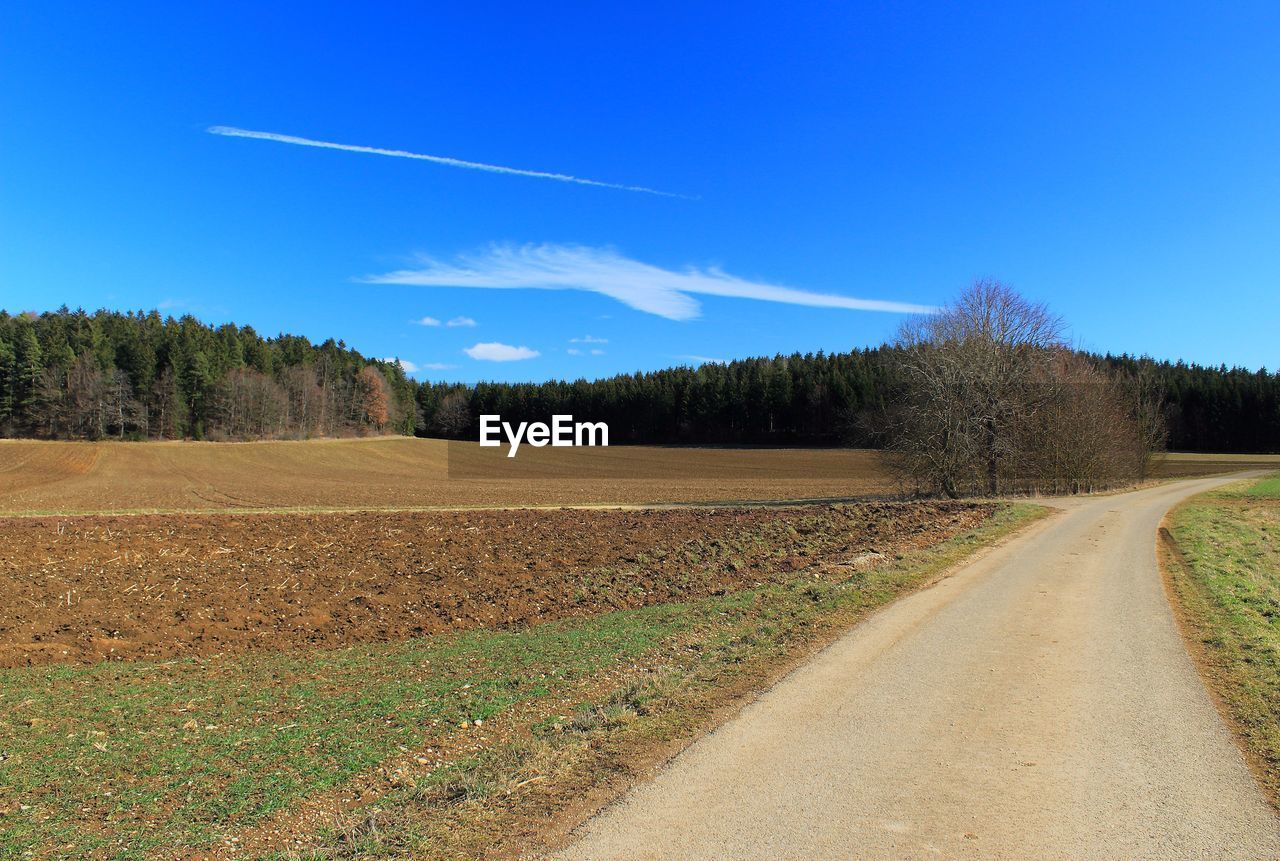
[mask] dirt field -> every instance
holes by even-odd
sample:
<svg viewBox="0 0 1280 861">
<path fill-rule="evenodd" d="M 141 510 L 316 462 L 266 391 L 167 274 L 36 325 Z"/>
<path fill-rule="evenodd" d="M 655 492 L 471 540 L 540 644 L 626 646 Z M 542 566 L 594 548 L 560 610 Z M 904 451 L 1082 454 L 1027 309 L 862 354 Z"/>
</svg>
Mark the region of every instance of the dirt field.
<svg viewBox="0 0 1280 861">
<path fill-rule="evenodd" d="M 520 625 L 733 591 L 792 578 L 815 564 L 840 567 L 844 575 L 970 529 L 990 514 L 991 506 L 956 503 L 875 503 L 859 505 L 771 509 L 688 509 L 661 511 L 587 511 L 583 510 L 251 515 L 148 515 L 132 517 L 24 518 L 0 521 L 0 666 L 198 654 L 222 654 L 256 648 L 292 648 L 411 638 L 453 630 Z"/>
<path fill-rule="evenodd" d="M 311 509 L 393 509 L 611 503 L 692 502 L 764 499 L 843 498 L 889 493 L 896 490 L 875 452 L 860 450 L 750 450 L 617 447 L 606 449 L 530 449 L 507 461 L 496 449 L 409 438 L 243 443 L 59 443 L 0 440 L 0 514 Z"/>
<path fill-rule="evenodd" d="M 410 438 L 243 443 L 60 443 L 0 440 L 0 514 L 269 510 L 404 509 L 538 505 L 630 504 L 864 497 L 891 494 L 898 489 L 877 451 L 844 449 L 802 450 L 617 447 L 605 449 L 524 449 L 516 459 L 505 459 L 500 450 Z M 1179 477 L 1250 468 L 1280 466 L 1280 456 L 1218 456 L 1171 454 L 1162 460 L 1158 475 Z"/>
</svg>

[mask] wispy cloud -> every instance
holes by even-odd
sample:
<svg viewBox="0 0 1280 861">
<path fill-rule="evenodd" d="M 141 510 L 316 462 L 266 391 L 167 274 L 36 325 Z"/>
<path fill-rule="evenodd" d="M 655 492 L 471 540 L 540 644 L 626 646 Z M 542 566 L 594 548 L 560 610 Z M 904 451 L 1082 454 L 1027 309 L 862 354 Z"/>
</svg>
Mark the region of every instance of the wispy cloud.
<svg viewBox="0 0 1280 861">
<path fill-rule="evenodd" d="M 704 356 L 693 354 L 676 355 L 674 358 L 685 360 L 697 364 L 728 364 L 728 360 L 724 359 Z"/>
<path fill-rule="evenodd" d="M 540 356 L 539 352 L 524 346 L 514 346 L 496 342 L 481 342 L 463 350 L 471 359 L 487 361 L 515 361 L 531 359 Z"/>
<path fill-rule="evenodd" d="M 437 327 L 441 326 L 441 320 L 429 316 L 425 316 L 420 319 L 413 321 L 416 325 L 428 327 Z"/>
<path fill-rule="evenodd" d="M 502 174 L 554 180 L 562 182 L 676 198 L 691 199 L 687 196 L 640 186 L 600 181 L 559 173 L 515 168 L 448 157 L 384 148 L 330 142 L 271 132 L 249 130 L 227 126 L 215 125 L 206 130 L 211 134 L 230 137 L 253 139 L 310 147 L 425 161 L 448 166 Z"/>
<path fill-rule="evenodd" d="M 446 325 L 449 327 L 474 327 L 478 324 L 474 319 L 464 316 L 458 316 L 449 320 Z"/>
<path fill-rule="evenodd" d="M 575 356 L 581 356 L 584 352 L 578 348 L 567 348 L 566 352 L 570 355 Z"/>
<path fill-rule="evenodd" d="M 607 344 L 608 340 L 603 338 L 599 338 L 588 335 L 579 338 L 577 337 L 570 339 L 570 343 L 595 344 Z"/>
<path fill-rule="evenodd" d="M 424 363 L 421 367 L 425 370 L 445 370 L 457 368 L 457 365 L 447 363 L 435 362 L 428 363 Z"/>
<path fill-rule="evenodd" d="M 635 309 L 674 320 L 691 320 L 701 315 L 701 303 L 690 294 L 742 298 L 804 306 L 898 313 L 924 313 L 934 310 L 931 306 L 897 301 L 858 298 L 836 294 L 820 293 L 740 278 L 715 267 L 668 270 L 625 257 L 614 249 L 548 244 L 519 246 L 495 245 L 478 254 L 460 256 L 454 264 L 423 257 L 417 267 L 363 278 L 368 283 L 453 287 L 513 289 L 525 288 L 586 290 L 611 297 Z"/>
</svg>

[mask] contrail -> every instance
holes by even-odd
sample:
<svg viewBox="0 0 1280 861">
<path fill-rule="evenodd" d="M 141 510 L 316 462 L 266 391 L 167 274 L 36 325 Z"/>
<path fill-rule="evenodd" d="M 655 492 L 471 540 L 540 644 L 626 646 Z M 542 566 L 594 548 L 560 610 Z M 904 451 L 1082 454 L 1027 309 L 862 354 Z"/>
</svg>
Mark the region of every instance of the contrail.
<svg viewBox="0 0 1280 861">
<path fill-rule="evenodd" d="M 297 145 L 426 161 L 449 166 L 504 174 L 546 179 L 597 187 L 636 192 L 681 199 L 693 199 L 688 196 L 639 186 L 611 183 L 557 173 L 522 169 L 469 161 L 448 157 L 381 148 L 322 141 L 277 133 L 248 130 L 221 125 L 208 127 L 207 131 L 212 134 L 224 136 L 264 140 Z"/>
</svg>

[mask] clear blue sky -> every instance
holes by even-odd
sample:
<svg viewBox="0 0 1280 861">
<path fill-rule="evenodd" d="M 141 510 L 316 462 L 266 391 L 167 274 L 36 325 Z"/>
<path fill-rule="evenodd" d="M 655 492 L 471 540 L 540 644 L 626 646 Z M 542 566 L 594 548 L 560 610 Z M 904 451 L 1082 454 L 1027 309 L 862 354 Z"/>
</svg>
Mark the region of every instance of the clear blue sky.
<svg viewBox="0 0 1280 861">
<path fill-rule="evenodd" d="M 1081 347 L 1251 367 L 1280 365 L 1280 4 L 1159 3 L 1060 7 L 1021 2 L 958 10 L 952 3 L 802 4 L 240 4 L 7 2 L 0 14 L 0 306 L 12 311 L 73 306 L 149 309 L 345 341 L 370 356 L 401 356 L 427 376 L 466 380 L 596 376 L 681 362 L 876 344 L 893 335 L 901 313 L 859 309 L 828 295 L 922 305 L 944 302 L 975 277 L 998 277 L 1063 314 Z M 424 154 L 671 192 L 675 197 L 409 159 L 208 133 L 212 125 Z M 460 281 L 581 287 L 555 290 L 440 286 Z M 421 318 L 475 320 L 476 326 L 415 325 Z M 540 354 L 498 363 L 466 354 L 480 355 Z"/>
</svg>

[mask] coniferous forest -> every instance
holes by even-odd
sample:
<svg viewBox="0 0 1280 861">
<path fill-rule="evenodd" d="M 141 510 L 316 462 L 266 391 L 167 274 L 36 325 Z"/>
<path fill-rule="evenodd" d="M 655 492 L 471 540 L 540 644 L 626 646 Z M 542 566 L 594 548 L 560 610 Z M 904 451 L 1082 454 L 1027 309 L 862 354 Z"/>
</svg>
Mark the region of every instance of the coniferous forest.
<svg viewBox="0 0 1280 861">
<path fill-rule="evenodd" d="M 569 382 L 464 384 L 410 381 L 399 364 L 365 357 L 338 340 L 315 344 L 300 336 L 263 337 L 249 327 L 208 326 L 189 316 L 177 319 L 152 312 L 71 311 L 65 308 L 41 314 L 0 315 L 0 435 L 66 439 L 214 439 L 299 438 L 385 433 L 462 438 L 473 436 L 481 413 L 495 413 L 510 421 L 544 421 L 557 412 L 609 423 L 612 443 L 695 444 L 875 445 L 864 418 L 882 409 L 894 394 L 893 347 L 751 359 Z M 1280 451 L 1280 374 L 1110 355 L 1089 358 L 1110 370 L 1152 378 L 1164 398 L 1170 450 L 1255 453 Z"/>
</svg>

